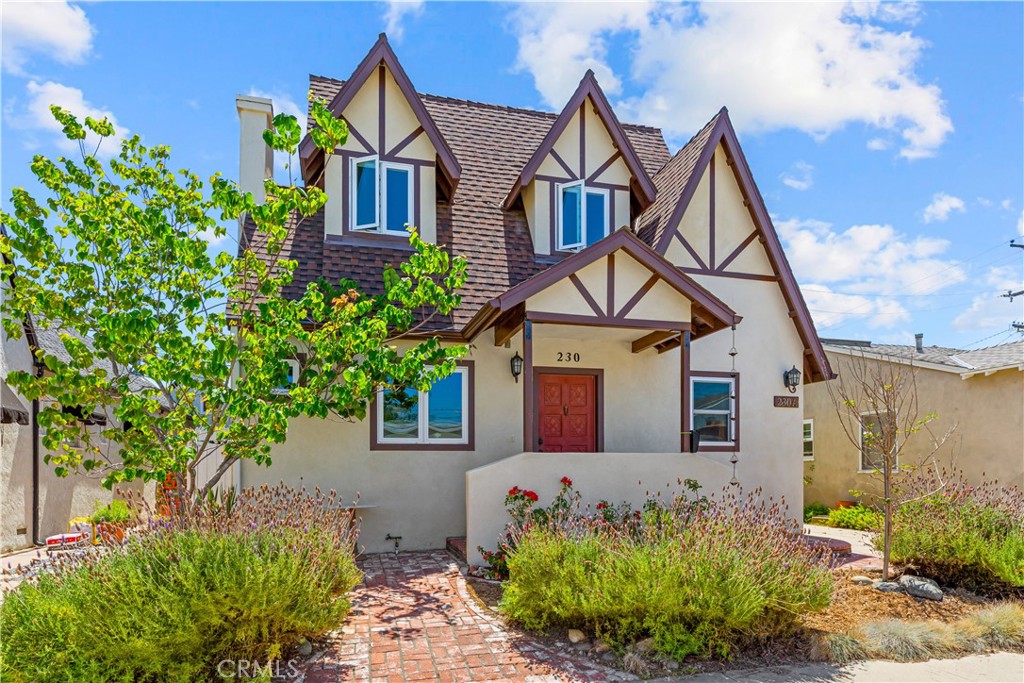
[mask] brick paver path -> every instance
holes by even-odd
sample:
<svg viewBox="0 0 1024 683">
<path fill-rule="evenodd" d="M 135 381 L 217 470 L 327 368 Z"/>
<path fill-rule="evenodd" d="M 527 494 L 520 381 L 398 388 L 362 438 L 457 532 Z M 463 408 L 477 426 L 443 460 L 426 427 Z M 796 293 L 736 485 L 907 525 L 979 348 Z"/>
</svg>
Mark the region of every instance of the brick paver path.
<svg viewBox="0 0 1024 683">
<path fill-rule="evenodd" d="M 440 681 L 446 683 L 475 681 L 544 683 L 570 681 L 618 681 L 637 680 L 634 676 L 603 666 L 572 650 L 568 643 L 551 646 L 505 625 L 500 618 L 481 609 L 468 593 L 465 580 L 453 558 L 442 550 L 368 556 L 360 563 L 365 575 L 364 584 L 354 591 L 352 610 L 342 629 L 334 634 L 327 652 L 305 669 L 305 683 Z"/>
</svg>

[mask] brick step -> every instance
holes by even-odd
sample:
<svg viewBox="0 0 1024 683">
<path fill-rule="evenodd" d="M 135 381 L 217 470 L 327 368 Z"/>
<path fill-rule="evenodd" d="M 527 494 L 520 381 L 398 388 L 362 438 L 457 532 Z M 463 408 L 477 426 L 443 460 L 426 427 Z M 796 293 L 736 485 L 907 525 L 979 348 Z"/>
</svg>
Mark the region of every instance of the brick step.
<svg viewBox="0 0 1024 683">
<path fill-rule="evenodd" d="M 448 537 L 446 540 L 446 549 L 463 562 L 466 562 L 467 552 L 466 537 Z"/>
<path fill-rule="evenodd" d="M 836 555 L 847 555 L 851 553 L 852 549 L 851 544 L 844 540 L 819 536 L 805 535 L 804 540 L 813 547 L 823 550 L 827 550 Z"/>
</svg>

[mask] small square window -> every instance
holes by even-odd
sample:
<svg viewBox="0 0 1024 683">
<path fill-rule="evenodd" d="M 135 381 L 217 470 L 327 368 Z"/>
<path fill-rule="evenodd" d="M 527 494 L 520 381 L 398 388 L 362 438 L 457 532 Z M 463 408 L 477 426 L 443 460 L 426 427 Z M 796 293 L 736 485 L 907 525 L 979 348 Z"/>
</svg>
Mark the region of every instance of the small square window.
<svg viewBox="0 0 1024 683">
<path fill-rule="evenodd" d="M 377 444 L 469 445 L 469 422 L 470 418 L 469 393 L 470 372 L 468 366 L 458 366 L 451 375 L 437 382 L 428 391 L 418 391 L 414 388 L 407 388 L 401 391 L 382 390 L 377 395 Z"/>
<path fill-rule="evenodd" d="M 806 460 L 814 460 L 813 445 L 813 419 L 803 420 L 803 458 Z"/>
<path fill-rule="evenodd" d="M 300 370 L 299 362 L 294 359 L 287 359 L 285 362 L 287 366 L 286 384 L 271 390 L 272 395 L 288 395 L 290 386 L 298 381 Z"/>
<path fill-rule="evenodd" d="M 714 378 L 710 377 L 701 377 L 691 379 L 692 429 L 699 434 L 700 443 L 712 446 L 730 446 L 736 444 L 736 383 L 733 377 Z"/>
<path fill-rule="evenodd" d="M 354 230 L 406 235 L 407 226 L 413 222 L 413 208 L 414 204 L 413 177 L 414 170 L 413 166 L 381 161 L 375 156 L 353 159 L 351 170 L 351 224 Z"/>
</svg>

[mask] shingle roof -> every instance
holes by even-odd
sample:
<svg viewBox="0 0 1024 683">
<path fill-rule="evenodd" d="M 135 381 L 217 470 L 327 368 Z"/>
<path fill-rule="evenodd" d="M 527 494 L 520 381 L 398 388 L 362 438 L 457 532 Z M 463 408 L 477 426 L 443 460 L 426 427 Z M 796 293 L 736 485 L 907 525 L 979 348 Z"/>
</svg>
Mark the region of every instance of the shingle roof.
<svg viewBox="0 0 1024 683">
<path fill-rule="evenodd" d="M 553 258 L 535 255 L 523 209 L 502 210 L 503 201 L 532 154 L 556 120 L 558 114 L 432 95 L 419 95 L 462 167 L 462 177 L 453 202 L 437 201 L 437 240 L 468 259 L 467 282 L 462 292 L 463 304 L 448 321 L 434 321 L 431 329 L 460 329 L 485 302 L 553 264 Z M 295 222 L 280 256 L 299 261 L 294 281 L 285 294 L 297 295 L 311 282 L 322 276 L 332 281 L 344 278 L 354 279 L 369 295 L 381 292 L 381 272 L 385 264 L 399 262 L 408 256 L 408 250 L 389 247 L 355 247 L 324 241 L 323 213 Z M 624 130 L 648 174 L 652 176 L 669 160 L 669 153 L 660 129 L 625 123 Z M 342 86 L 344 81 L 311 75 L 310 88 L 315 96 L 330 101 Z M 247 236 L 253 236 L 252 226 L 247 226 Z"/>
<path fill-rule="evenodd" d="M 636 223 L 638 237 L 652 247 L 657 248 L 685 189 L 714 130 L 722 114 L 721 110 L 651 178 L 657 189 L 657 195 L 654 203 L 641 214 Z"/>
<path fill-rule="evenodd" d="M 920 354 L 913 345 L 879 344 L 863 341 L 835 339 L 821 339 L 827 350 L 839 349 L 854 353 L 861 352 L 868 354 L 930 363 L 946 367 L 962 373 L 966 372 L 981 371 L 1018 365 L 1024 366 L 1024 340 L 1017 341 L 974 350 L 968 350 L 949 347 L 925 346 Z"/>
</svg>

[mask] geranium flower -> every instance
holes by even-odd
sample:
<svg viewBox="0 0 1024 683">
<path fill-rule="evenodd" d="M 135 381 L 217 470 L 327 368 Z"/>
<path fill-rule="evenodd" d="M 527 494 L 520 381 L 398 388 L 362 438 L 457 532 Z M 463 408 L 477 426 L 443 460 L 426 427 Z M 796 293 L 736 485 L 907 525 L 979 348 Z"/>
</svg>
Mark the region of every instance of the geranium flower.
<svg viewBox="0 0 1024 683">
<path fill-rule="evenodd" d="M 607 508 L 607 504 L 606 503 L 602 501 L 597 504 L 596 507 L 597 510 L 602 510 Z"/>
<path fill-rule="evenodd" d="M 561 480 L 561 484 L 570 488 L 573 484 L 572 480 L 568 477 L 567 476 L 563 476 Z"/>
<path fill-rule="evenodd" d="M 515 486 L 509 490 L 508 493 L 509 496 L 514 496 L 519 494 L 520 490 L 518 486 Z"/>
<path fill-rule="evenodd" d="M 538 495 L 532 491 L 528 490 L 523 492 L 523 495 L 530 500 L 534 502 L 538 502 Z"/>
</svg>

